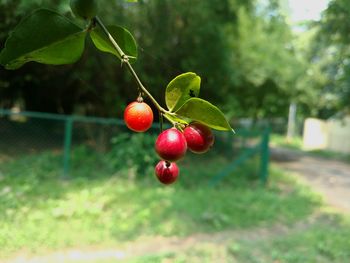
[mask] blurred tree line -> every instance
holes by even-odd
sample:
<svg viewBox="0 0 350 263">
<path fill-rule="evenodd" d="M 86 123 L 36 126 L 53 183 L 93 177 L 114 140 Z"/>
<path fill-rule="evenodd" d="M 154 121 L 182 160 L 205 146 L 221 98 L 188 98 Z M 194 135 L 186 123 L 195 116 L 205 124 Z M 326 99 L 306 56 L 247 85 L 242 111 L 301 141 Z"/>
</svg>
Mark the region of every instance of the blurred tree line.
<svg viewBox="0 0 350 263">
<path fill-rule="evenodd" d="M 332 116 L 336 113 L 341 113 L 340 115 L 348 114 L 350 109 L 350 14 L 350 6 L 348 0 L 331 0 L 328 7 L 323 13 L 321 20 L 313 23 L 309 25 L 310 29 L 303 37 L 306 43 L 308 43 L 307 48 L 304 52 L 305 56 L 308 60 L 308 70 L 303 79 L 303 85 L 309 87 L 309 91 L 311 95 L 308 100 L 313 115 L 323 118 L 327 118 Z"/>
<path fill-rule="evenodd" d="M 110 1 L 100 0 L 100 17 L 108 24 L 118 24 L 127 27 L 135 37 L 139 46 L 139 58 L 135 65 L 136 69 L 144 83 L 159 101 L 163 102 L 164 90 L 168 82 L 177 75 L 187 71 L 194 71 L 202 77 L 202 87 L 201 96 L 219 105 L 231 117 L 244 117 L 263 118 L 286 117 L 290 102 L 300 103 L 303 113 L 321 116 L 336 112 L 347 103 L 344 99 L 344 90 L 349 93 L 349 40 L 349 36 L 339 37 L 350 28 L 349 16 L 350 12 L 345 0 L 334 0 L 320 23 L 311 25 L 312 30 L 297 39 L 280 8 L 278 0 L 263 1 L 253 0 L 222 0 L 218 2 L 210 0 L 140 0 L 136 3 L 131 3 L 121 0 Z M 7 71 L 0 67 L 0 108 L 10 108 L 17 103 L 27 110 L 48 112 L 69 113 L 114 117 L 121 117 L 126 104 L 137 97 L 136 85 L 126 70 L 121 68 L 120 63 L 115 57 L 97 52 L 88 39 L 86 50 L 81 60 L 74 65 L 60 66 L 48 66 L 35 63 L 30 63 L 15 71 Z M 3 47 L 9 32 L 23 17 L 36 8 L 45 7 L 57 10 L 68 17 L 72 17 L 69 7 L 69 0 L 0 0 L 0 49 Z M 330 107 L 326 93 L 338 96 Z M 337 12 L 348 12 L 348 16 L 341 20 Z M 341 63 L 337 58 L 347 56 Z M 331 73 L 338 69 L 338 76 Z M 338 55 L 332 55 L 335 48 Z M 321 94 L 325 101 L 320 101 Z"/>
</svg>

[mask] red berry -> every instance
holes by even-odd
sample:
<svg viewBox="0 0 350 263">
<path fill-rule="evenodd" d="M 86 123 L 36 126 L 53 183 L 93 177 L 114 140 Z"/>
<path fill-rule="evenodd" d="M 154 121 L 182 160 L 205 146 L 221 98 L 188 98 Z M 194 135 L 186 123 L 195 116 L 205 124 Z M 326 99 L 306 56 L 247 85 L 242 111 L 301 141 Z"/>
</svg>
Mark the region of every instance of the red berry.
<svg viewBox="0 0 350 263">
<path fill-rule="evenodd" d="M 143 102 L 139 102 L 135 101 L 135 102 L 130 103 L 126 108 L 124 112 L 124 120 L 128 128 L 136 132 L 143 132 L 147 130 L 152 126 L 153 120 L 153 114 L 152 110 L 149 105 Z"/>
<path fill-rule="evenodd" d="M 186 140 L 184 136 L 181 132 L 174 128 L 172 128 L 164 131 L 159 135 L 156 141 L 155 148 L 156 151 L 159 156 L 163 159 L 172 162 L 176 161 L 182 158 L 185 154 L 187 149 L 187 145 Z"/>
<path fill-rule="evenodd" d="M 208 127 L 200 123 L 196 122 L 192 123 L 184 129 L 184 133 L 183 133 L 186 139 L 188 148 L 193 152 L 196 153 L 204 153 L 208 151 L 210 147 L 214 144 L 214 136 L 211 129 Z"/>
<path fill-rule="evenodd" d="M 176 181 L 177 178 L 179 173 L 179 170 L 176 164 L 177 163 L 170 163 L 166 161 L 162 160 L 156 165 L 155 170 L 156 175 L 159 181 L 164 184 L 170 184 Z"/>
</svg>

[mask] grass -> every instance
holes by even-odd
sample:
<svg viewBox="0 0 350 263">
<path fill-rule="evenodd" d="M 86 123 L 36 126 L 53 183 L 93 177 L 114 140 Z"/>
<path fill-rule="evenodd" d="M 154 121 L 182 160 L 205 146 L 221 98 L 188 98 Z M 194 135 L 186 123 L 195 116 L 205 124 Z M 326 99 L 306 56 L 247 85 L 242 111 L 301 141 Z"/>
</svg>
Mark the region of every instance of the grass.
<svg viewBox="0 0 350 263">
<path fill-rule="evenodd" d="M 326 262 L 343 263 L 350 261 L 350 222 L 333 215 L 327 215 L 320 219 L 307 230 L 300 230 L 285 236 L 281 236 L 277 234 L 271 236 L 263 237 L 258 240 L 248 240 L 243 237 L 232 240 L 226 243 L 217 244 L 213 243 L 203 243 L 195 246 L 181 253 L 166 253 L 139 258 L 132 259 L 125 262 L 132 263 L 150 262 L 154 263 L 169 262 L 183 263 L 188 262 L 243 262 L 250 263 L 279 262 L 298 263 L 311 262 L 328 263 Z M 101 263 L 106 261 L 98 261 Z"/>
<path fill-rule="evenodd" d="M 290 149 L 295 150 L 302 150 L 302 144 L 303 146 L 302 139 L 303 138 L 296 136 L 298 137 L 294 137 L 288 140 L 286 138 L 284 135 L 276 134 L 271 134 L 270 138 L 271 142 L 272 145 L 276 146 Z"/>
<path fill-rule="evenodd" d="M 272 134 L 271 137 L 271 141 L 272 145 L 276 146 L 293 150 L 301 151 L 302 152 L 312 156 L 325 158 L 330 159 L 338 160 L 350 163 L 350 154 L 346 154 L 327 150 L 309 150 L 307 151 L 303 150 L 302 145 L 303 145 L 301 137 L 295 137 L 289 140 L 287 140 L 285 136 L 277 134 Z"/>
<path fill-rule="evenodd" d="M 131 241 L 143 236 L 185 236 L 199 232 L 210 233 L 231 229 L 246 229 L 259 226 L 269 226 L 275 223 L 290 224 L 298 220 L 305 218 L 320 206 L 320 199 L 304 187 L 292 181 L 277 169 L 272 169 L 269 186 L 263 187 L 254 176 L 257 165 L 256 160 L 250 161 L 215 188 L 208 187 L 208 180 L 229 162 L 226 158 L 214 153 L 203 156 L 189 156 L 180 164 L 181 174 L 178 183 L 170 187 L 164 187 L 155 180 L 152 166 L 148 165 L 136 172 L 133 165 L 128 165 L 129 160 L 120 159 L 119 162 L 125 163 L 125 169 L 111 164 L 110 156 L 95 155 L 86 149 L 78 148 L 73 152 L 73 169 L 71 180 L 61 180 L 61 156 L 51 153 L 29 156 L 1 164 L 0 171 L 0 258 L 9 256 L 19 251 L 27 251 L 34 254 L 57 249 L 92 246 L 113 246 L 125 241 Z"/>
<path fill-rule="evenodd" d="M 350 236 L 350 222 L 343 219 L 336 215 L 329 214 L 320 218 L 312 226 L 305 230 L 300 230 L 283 237 L 276 236 L 266 240 L 252 241 L 246 240 L 238 243 L 234 243 L 229 246 L 229 250 L 239 261 L 250 262 L 338 262 L 349 262 L 350 258 L 350 241 L 348 237 Z M 254 247 L 254 255 L 249 251 L 248 247 Z"/>
</svg>

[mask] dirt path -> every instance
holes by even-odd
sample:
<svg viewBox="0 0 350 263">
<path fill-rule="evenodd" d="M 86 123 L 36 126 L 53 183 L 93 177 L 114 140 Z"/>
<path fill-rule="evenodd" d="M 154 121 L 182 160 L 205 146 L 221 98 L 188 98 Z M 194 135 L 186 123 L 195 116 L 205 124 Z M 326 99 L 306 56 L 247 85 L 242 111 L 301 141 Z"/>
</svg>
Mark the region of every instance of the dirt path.
<svg viewBox="0 0 350 263">
<path fill-rule="evenodd" d="M 315 214 L 292 225 L 288 226 L 281 224 L 277 224 L 270 227 L 262 227 L 252 228 L 245 230 L 235 230 L 219 232 L 208 234 L 199 233 L 186 237 L 147 237 L 141 238 L 135 241 L 124 243 L 120 247 L 108 248 L 90 247 L 57 251 L 40 256 L 25 255 L 22 251 L 20 256 L 6 260 L 1 263 L 62 263 L 66 262 L 69 263 L 107 261 L 120 262 L 124 260 L 129 260 L 146 256 L 173 252 L 176 253 L 184 252 L 197 246 L 206 245 L 210 245 L 218 248 L 224 247 L 234 241 L 241 240 L 267 240 L 271 238 L 278 237 L 292 233 L 301 232 L 309 228 L 317 222 L 324 221 L 329 221 L 328 217 L 323 214 L 316 212 Z"/>
<path fill-rule="evenodd" d="M 314 157 L 291 150 L 279 148 L 272 148 L 271 153 L 272 158 L 277 165 L 293 173 L 293 175 L 300 179 L 314 190 L 324 196 L 324 202 L 340 211 L 347 213 L 350 213 L 350 165 L 346 163 L 334 160 L 325 159 L 320 157 Z"/>
</svg>

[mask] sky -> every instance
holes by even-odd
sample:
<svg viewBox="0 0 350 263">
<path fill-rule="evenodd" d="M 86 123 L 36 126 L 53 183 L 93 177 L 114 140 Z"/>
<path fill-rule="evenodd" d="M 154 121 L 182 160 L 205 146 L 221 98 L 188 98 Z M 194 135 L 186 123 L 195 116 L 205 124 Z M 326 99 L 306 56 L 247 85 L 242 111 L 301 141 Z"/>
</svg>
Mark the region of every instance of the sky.
<svg viewBox="0 0 350 263">
<path fill-rule="evenodd" d="M 321 12 L 326 9 L 329 2 L 329 0 L 288 0 L 289 9 L 290 13 L 290 18 L 293 23 L 302 22 L 300 21 L 309 20 L 319 20 L 320 18 Z"/>
</svg>

